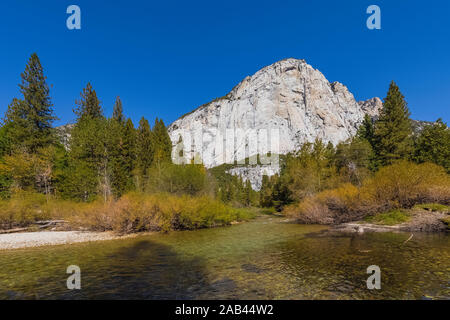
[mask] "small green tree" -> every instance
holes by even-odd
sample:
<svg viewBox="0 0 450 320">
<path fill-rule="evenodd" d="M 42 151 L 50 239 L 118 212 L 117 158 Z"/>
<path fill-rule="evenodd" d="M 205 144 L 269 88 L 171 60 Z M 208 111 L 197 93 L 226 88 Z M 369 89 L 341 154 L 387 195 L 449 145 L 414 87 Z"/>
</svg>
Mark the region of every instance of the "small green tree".
<svg viewBox="0 0 450 320">
<path fill-rule="evenodd" d="M 374 140 L 374 130 L 375 130 L 374 126 L 374 122 L 371 117 L 367 114 L 366 114 L 364 118 L 363 122 L 358 129 L 357 134 L 358 138 L 367 140 L 371 145 L 373 148 Z"/>
<path fill-rule="evenodd" d="M 157 164 L 167 162 L 171 162 L 172 148 L 172 143 L 166 127 L 162 119 L 158 120 L 158 118 L 155 119 L 155 124 L 153 128 L 153 135 L 154 157 L 154 163 Z"/>
<path fill-rule="evenodd" d="M 387 165 L 398 159 L 410 159 L 413 149 L 412 130 L 410 117 L 410 113 L 405 100 L 397 85 L 392 80 L 378 120 L 375 125 L 374 142 L 377 158 L 381 165 Z"/>
<path fill-rule="evenodd" d="M 350 182 L 356 185 L 361 185 L 364 179 L 370 175 L 370 172 L 374 155 L 371 145 L 366 139 L 357 136 L 349 141 L 338 144 L 336 152 L 336 156 L 335 160 L 338 172 L 342 176 L 345 181 Z"/>
<path fill-rule="evenodd" d="M 96 92 L 90 83 L 88 83 L 82 91 L 80 95 L 80 99 L 76 101 L 76 106 L 73 111 L 77 115 L 78 119 L 77 122 L 89 118 L 94 119 L 103 117 L 103 114 L 99 99 L 98 100 Z"/>
<path fill-rule="evenodd" d="M 272 185 L 271 185 L 269 177 L 267 175 L 263 175 L 261 188 L 259 193 L 260 197 L 259 203 L 261 207 L 272 207 L 273 205 L 272 192 Z"/>
<path fill-rule="evenodd" d="M 450 173 L 450 130 L 444 122 L 439 118 L 434 124 L 426 126 L 420 134 L 415 144 L 414 159 L 420 163 L 425 162 L 432 162 L 442 166 Z"/>
</svg>

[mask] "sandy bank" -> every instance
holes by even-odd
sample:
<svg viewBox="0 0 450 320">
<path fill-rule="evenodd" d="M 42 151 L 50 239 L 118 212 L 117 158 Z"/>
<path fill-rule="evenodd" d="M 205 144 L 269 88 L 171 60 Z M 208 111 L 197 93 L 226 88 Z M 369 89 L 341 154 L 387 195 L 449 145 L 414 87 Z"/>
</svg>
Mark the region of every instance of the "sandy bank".
<svg viewBox="0 0 450 320">
<path fill-rule="evenodd" d="M 111 232 L 97 232 L 75 231 L 45 231 L 41 232 L 30 232 L 6 234 L 0 234 L 0 250 L 16 249 L 20 248 L 35 247 L 51 245 L 58 245 L 85 242 L 108 240 L 131 237 L 135 235 L 120 236 Z"/>
</svg>

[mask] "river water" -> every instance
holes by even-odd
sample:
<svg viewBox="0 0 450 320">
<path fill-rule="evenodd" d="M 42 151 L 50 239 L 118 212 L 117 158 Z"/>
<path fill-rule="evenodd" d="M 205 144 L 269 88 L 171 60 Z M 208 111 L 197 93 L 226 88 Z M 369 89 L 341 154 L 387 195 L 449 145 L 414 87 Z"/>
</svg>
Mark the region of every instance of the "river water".
<svg viewBox="0 0 450 320">
<path fill-rule="evenodd" d="M 250 222 L 228 227 L 143 236 L 127 239 L 0 252 L 0 299 L 241 299 L 399 299 L 450 298 L 450 235 L 440 234 L 415 234 L 411 240 L 405 243 L 411 234 L 401 233 L 386 233 L 346 234 L 329 232 L 326 227 L 286 223 L 282 218 L 263 216 Z M 66 270 L 69 265 L 78 265 L 81 270 L 81 290 L 68 290 L 66 286 L 67 277 Z M 381 270 L 381 290 L 367 290 L 366 280 L 370 276 L 366 271 L 369 265 L 378 265 Z"/>
</svg>

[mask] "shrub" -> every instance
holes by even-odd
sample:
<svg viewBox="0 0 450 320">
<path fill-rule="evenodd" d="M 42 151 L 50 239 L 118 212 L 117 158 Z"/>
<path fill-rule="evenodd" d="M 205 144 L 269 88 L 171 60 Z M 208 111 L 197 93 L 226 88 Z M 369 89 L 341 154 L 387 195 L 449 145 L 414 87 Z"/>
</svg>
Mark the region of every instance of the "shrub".
<svg viewBox="0 0 450 320">
<path fill-rule="evenodd" d="M 24 227 L 36 221 L 49 219 L 50 215 L 46 207 L 47 202 L 46 195 L 26 192 L 18 192 L 12 195 L 11 199 L 0 201 L 0 229 L 10 229 L 16 227 Z"/>
<path fill-rule="evenodd" d="M 399 208 L 410 208 L 416 204 L 434 202 L 446 204 L 450 202 L 450 176 L 446 173 L 444 168 L 431 163 L 417 164 L 405 161 L 401 161 L 383 168 L 372 177 L 366 180 L 359 189 L 350 184 L 345 184 L 338 188 L 331 190 L 327 190 L 313 196 L 308 197 L 301 202 L 285 208 L 284 213 L 295 218 L 304 223 L 316 223 L 325 224 L 346 222 L 360 219 L 366 216 Z"/>
<path fill-rule="evenodd" d="M 364 184 L 362 188 L 374 196 L 376 202 L 391 207 L 398 207 L 409 208 L 418 203 L 433 202 L 446 203 L 450 201 L 450 176 L 446 173 L 444 168 L 431 163 L 417 164 L 405 161 L 400 161 L 392 165 L 382 168 L 374 177 L 369 179 Z"/>
<path fill-rule="evenodd" d="M 250 219 L 253 215 L 250 211 L 242 209 L 236 209 L 226 205 L 207 196 L 194 197 L 188 196 L 176 196 L 165 193 L 155 194 L 129 193 L 118 200 L 105 203 L 95 203 L 80 205 L 65 217 L 73 224 L 93 230 L 112 230 L 122 233 L 149 231 L 163 231 L 205 228 L 229 224 L 233 221 L 238 221 Z"/>
</svg>

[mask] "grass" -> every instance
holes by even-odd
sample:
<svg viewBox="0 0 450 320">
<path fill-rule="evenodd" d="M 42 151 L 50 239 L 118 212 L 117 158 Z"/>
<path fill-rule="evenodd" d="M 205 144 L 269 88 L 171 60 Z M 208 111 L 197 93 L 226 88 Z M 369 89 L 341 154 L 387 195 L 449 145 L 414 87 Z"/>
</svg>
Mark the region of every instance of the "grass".
<svg viewBox="0 0 450 320">
<path fill-rule="evenodd" d="M 390 225 L 388 226 L 396 225 L 401 223 L 406 222 L 410 219 L 410 214 L 404 211 L 398 209 L 383 213 L 381 213 L 371 216 L 367 216 L 364 220 L 367 222 L 382 225 Z"/>
<path fill-rule="evenodd" d="M 446 212 L 450 211 L 450 207 L 442 204 L 436 203 L 427 203 L 425 204 L 420 204 L 415 206 L 414 208 L 417 209 L 422 209 L 427 211 L 436 212 Z"/>
<path fill-rule="evenodd" d="M 266 215 L 272 215 L 276 213 L 277 213 L 276 209 L 272 207 L 270 208 L 260 208 L 259 211 L 261 214 Z"/>
</svg>

